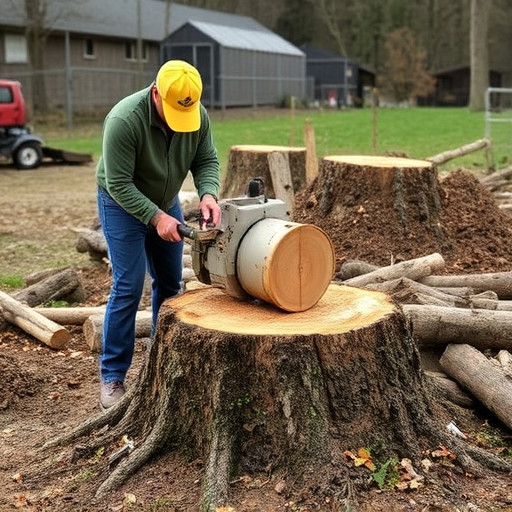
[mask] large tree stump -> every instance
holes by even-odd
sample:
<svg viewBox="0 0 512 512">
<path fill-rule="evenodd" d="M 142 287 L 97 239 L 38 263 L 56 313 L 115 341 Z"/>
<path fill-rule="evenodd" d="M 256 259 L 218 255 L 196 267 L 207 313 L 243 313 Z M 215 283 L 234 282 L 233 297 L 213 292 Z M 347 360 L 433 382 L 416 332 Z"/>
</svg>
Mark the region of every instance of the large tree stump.
<svg viewBox="0 0 512 512">
<path fill-rule="evenodd" d="M 321 159 L 319 175 L 306 189 L 296 196 L 292 219 L 297 222 L 314 224 L 322 228 L 332 239 L 338 261 L 342 263 L 348 254 L 353 254 L 355 250 L 361 250 L 358 258 L 378 264 L 397 256 L 409 260 L 421 246 L 424 254 L 438 252 L 442 254 L 450 248 L 441 224 L 442 202 L 442 191 L 435 166 L 429 161 L 379 156 L 328 156 Z M 376 229 L 375 222 L 377 218 L 390 219 L 384 230 Z M 371 254 L 364 254 L 363 249 L 366 240 L 374 241 Z M 370 261 L 375 255 L 375 246 L 381 249 L 381 261 Z M 351 237 L 344 237 L 342 233 L 351 233 Z"/>
<path fill-rule="evenodd" d="M 135 441 L 135 449 L 110 472 L 97 491 L 97 498 L 102 499 L 137 470 L 154 454 L 166 449 L 179 450 L 188 459 L 204 461 L 200 509 L 209 511 L 230 502 L 230 480 L 237 475 L 266 475 L 277 481 L 285 481 L 287 496 L 298 495 L 303 487 L 329 489 L 333 495 L 340 493 L 340 476 L 349 474 L 344 451 L 372 446 L 382 457 L 410 457 L 419 469 L 423 446 L 443 444 L 457 454 L 457 463 L 478 474 L 479 464 L 469 454 L 471 449 L 444 429 L 449 418 L 435 416 L 437 404 L 431 397 L 433 387 L 420 370 L 420 359 L 401 310 L 383 293 L 332 284 L 314 308 L 298 313 L 286 313 L 270 305 L 238 301 L 212 287 L 185 293 L 166 302 L 160 314 L 156 337 L 138 381 L 118 404 L 104 414 L 93 418 L 70 433 L 49 443 L 46 448 L 62 444 L 94 432 L 93 440 L 80 453 L 92 456 L 99 447 L 110 447 L 125 434 Z M 510 465 L 474 447 L 471 453 L 496 468 L 510 469 Z M 97 431 L 107 425 L 112 427 L 98 435 Z"/>
<path fill-rule="evenodd" d="M 277 198 L 275 192 L 269 166 L 268 155 L 275 152 L 287 154 L 288 158 L 294 192 L 298 191 L 306 184 L 306 149 L 302 147 L 295 147 L 264 145 L 239 145 L 230 147 L 227 169 L 220 193 L 222 198 L 238 197 L 246 194 L 247 185 L 250 179 L 258 177 L 263 180 L 266 194 L 268 198 Z"/>
</svg>

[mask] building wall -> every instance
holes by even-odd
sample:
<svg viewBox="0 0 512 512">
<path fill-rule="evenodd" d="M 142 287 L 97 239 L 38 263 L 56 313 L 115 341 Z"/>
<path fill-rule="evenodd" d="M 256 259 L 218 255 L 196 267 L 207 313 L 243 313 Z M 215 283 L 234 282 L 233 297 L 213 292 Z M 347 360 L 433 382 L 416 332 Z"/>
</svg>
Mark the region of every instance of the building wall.
<svg viewBox="0 0 512 512">
<path fill-rule="evenodd" d="M 71 34 L 69 40 L 69 63 L 66 58 L 66 42 L 64 34 L 57 34 L 49 37 L 46 44 L 44 70 L 38 73 L 44 77 L 48 107 L 52 110 L 66 109 L 69 101 L 74 112 L 103 115 L 122 97 L 150 84 L 157 72 L 160 62 L 159 44 L 155 43 L 146 43 L 148 59 L 143 62 L 141 71 L 137 60 L 128 60 L 125 56 L 126 40 L 96 37 L 90 37 L 94 42 L 94 57 L 85 56 L 85 41 L 88 36 Z M 9 64 L 5 62 L 4 42 L 3 31 L 0 26 L 0 77 L 17 80 L 22 83 L 24 93 L 31 111 L 32 85 L 33 72 L 28 64 Z"/>
</svg>

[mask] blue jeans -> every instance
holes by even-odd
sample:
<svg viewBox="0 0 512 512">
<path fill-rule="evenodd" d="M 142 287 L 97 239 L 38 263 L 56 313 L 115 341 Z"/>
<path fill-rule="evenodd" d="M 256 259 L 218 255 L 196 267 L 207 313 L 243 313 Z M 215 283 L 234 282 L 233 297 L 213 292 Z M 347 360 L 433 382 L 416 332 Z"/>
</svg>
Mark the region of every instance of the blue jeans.
<svg viewBox="0 0 512 512">
<path fill-rule="evenodd" d="M 100 362 L 100 372 L 103 382 L 123 381 L 132 362 L 135 340 L 135 319 L 142 295 L 146 269 L 152 278 L 152 294 L 153 334 L 155 329 L 159 310 L 163 300 L 182 292 L 182 266 L 183 242 L 173 243 L 161 239 L 155 229 L 142 223 L 117 204 L 105 190 L 99 188 L 97 196 L 99 217 L 108 248 L 113 280 L 105 314 Z M 183 222 L 183 217 L 178 197 L 167 213 Z"/>
</svg>

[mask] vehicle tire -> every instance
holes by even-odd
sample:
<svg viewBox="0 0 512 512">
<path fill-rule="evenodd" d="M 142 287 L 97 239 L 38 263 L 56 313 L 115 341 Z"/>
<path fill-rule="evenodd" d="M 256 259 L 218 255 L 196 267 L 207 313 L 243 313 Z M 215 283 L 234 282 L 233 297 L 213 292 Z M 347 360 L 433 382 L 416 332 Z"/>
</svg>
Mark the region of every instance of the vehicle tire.
<svg viewBox="0 0 512 512">
<path fill-rule="evenodd" d="M 18 147 L 13 155 L 13 161 L 16 168 L 22 170 L 34 169 L 40 166 L 42 162 L 42 150 L 41 146 L 38 142 L 30 141 L 22 144 Z"/>
</svg>

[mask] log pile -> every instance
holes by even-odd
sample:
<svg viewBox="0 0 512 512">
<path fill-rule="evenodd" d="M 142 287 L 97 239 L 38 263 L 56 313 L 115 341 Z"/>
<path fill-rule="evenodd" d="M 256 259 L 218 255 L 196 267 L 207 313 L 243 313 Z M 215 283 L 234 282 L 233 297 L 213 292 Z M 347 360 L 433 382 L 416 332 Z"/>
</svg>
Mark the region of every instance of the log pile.
<svg viewBox="0 0 512 512">
<path fill-rule="evenodd" d="M 505 167 L 479 179 L 480 183 L 488 190 L 492 193 L 500 209 L 508 213 L 512 211 L 512 192 L 510 179 L 512 176 L 512 166 Z"/>
<path fill-rule="evenodd" d="M 440 254 L 434 253 L 427 256 L 380 268 L 361 261 L 346 261 L 336 275 L 336 280 L 344 284 L 387 293 L 398 303 L 411 326 L 412 332 L 420 353 L 441 348 L 442 354 L 437 368 L 425 371 L 435 382 L 441 394 L 461 407 L 472 407 L 477 399 L 508 427 L 512 429 L 512 400 L 512 363 L 512 273 L 504 272 L 464 275 L 441 275 L 445 262 Z M 501 392 L 498 398 L 494 393 L 498 388 Z M 492 357 L 497 351 L 500 356 Z"/>
</svg>

